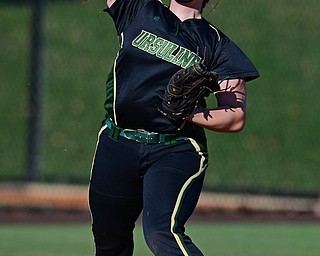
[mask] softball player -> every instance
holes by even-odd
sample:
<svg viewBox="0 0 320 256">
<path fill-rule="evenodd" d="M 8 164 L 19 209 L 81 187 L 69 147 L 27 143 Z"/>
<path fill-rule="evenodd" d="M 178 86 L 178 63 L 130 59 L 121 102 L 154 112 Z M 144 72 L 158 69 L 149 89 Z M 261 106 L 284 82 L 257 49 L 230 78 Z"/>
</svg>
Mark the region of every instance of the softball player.
<svg viewBox="0 0 320 256">
<path fill-rule="evenodd" d="M 218 132 L 240 132 L 245 125 L 246 101 L 245 83 L 258 77 L 259 73 L 244 53 L 225 35 L 201 16 L 202 10 L 208 0 L 172 0 L 169 8 L 158 0 L 107 0 L 106 12 L 112 17 L 119 37 L 120 47 L 106 85 L 106 99 L 105 103 L 106 117 L 98 136 L 98 141 L 92 167 L 89 191 L 89 200 L 92 217 L 92 228 L 97 256 L 125 256 L 133 254 L 133 230 L 137 219 L 143 209 L 142 221 L 146 243 L 154 255 L 163 256 L 188 255 L 198 256 L 203 254 L 185 233 L 185 224 L 195 209 L 202 187 L 208 160 L 204 128 Z M 219 75 L 221 90 L 215 93 L 219 106 L 215 108 L 199 108 L 192 113 L 183 127 L 167 118 L 158 111 L 157 106 L 162 103 L 157 93 L 164 90 L 170 78 L 177 71 L 201 60 Z"/>
</svg>

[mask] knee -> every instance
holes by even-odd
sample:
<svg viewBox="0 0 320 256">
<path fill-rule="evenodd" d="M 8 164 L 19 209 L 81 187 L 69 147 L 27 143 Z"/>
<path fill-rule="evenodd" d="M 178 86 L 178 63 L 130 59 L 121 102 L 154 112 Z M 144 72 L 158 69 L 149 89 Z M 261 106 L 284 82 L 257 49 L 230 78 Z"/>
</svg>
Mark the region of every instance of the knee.
<svg viewBox="0 0 320 256">
<path fill-rule="evenodd" d="M 145 240 L 147 245 L 152 252 L 156 255 L 160 255 L 160 254 L 164 249 L 163 245 L 166 244 L 170 244 L 170 240 L 175 239 L 170 231 L 170 228 L 162 229 L 156 228 L 158 227 L 154 227 L 148 226 L 150 227 L 144 227 L 143 231 Z"/>
<path fill-rule="evenodd" d="M 95 245 L 96 253 L 97 256 L 112 255 L 112 256 L 121 255 L 132 255 L 133 251 L 133 237 L 108 233 L 101 233 L 93 232 Z M 125 252 L 127 253 L 125 254 L 121 254 Z"/>
<path fill-rule="evenodd" d="M 145 230 L 144 228 L 144 237 L 147 245 L 152 252 L 156 255 L 158 255 L 158 253 L 157 253 L 160 249 L 161 246 L 160 245 L 162 238 L 162 232 L 154 229 L 149 229 Z"/>
</svg>

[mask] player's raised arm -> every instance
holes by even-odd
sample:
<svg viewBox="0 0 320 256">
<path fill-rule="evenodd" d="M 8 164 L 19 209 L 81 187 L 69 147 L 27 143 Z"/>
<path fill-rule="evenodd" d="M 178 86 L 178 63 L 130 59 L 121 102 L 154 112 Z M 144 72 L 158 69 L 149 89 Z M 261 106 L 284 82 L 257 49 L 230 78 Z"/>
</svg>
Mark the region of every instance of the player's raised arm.
<svg viewBox="0 0 320 256">
<path fill-rule="evenodd" d="M 114 3 L 115 2 L 117 1 L 115 0 L 106 0 L 106 3 L 108 7 L 111 7 Z"/>
</svg>

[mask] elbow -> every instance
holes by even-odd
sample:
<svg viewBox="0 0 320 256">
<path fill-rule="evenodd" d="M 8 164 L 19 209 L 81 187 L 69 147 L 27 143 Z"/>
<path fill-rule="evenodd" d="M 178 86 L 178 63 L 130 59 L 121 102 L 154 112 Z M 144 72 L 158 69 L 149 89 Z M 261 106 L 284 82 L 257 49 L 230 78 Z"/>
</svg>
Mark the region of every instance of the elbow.
<svg viewBox="0 0 320 256">
<path fill-rule="evenodd" d="M 245 112 L 242 112 L 236 119 L 232 124 L 230 127 L 230 128 L 229 132 L 232 133 L 238 133 L 244 130 L 246 123 L 246 116 Z"/>
<path fill-rule="evenodd" d="M 242 122 L 237 122 L 236 124 L 231 127 L 230 132 L 233 133 L 238 133 L 244 130 L 245 126 L 245 121 L 240 121 Z"/>
</svg>

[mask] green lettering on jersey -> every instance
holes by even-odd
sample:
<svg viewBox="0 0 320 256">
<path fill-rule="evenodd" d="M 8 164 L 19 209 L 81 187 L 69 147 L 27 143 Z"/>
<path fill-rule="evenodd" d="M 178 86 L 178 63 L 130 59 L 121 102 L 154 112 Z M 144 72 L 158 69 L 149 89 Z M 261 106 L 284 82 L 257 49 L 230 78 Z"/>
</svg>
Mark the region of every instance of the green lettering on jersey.
<svg viewBox="0 0 320 256">
<path fill-rule="evenodd" d="M 174 53 L 173 52 L 177 50 L 179 46 L 177 44 L 173 44 L 172 42 L 172 47 L 171 47 L 163 58 L 165 60 L 172 63 L 172 59 L 176 56 L 172 54 Z"/>
<path fill-rule="evenodd" d="M 144 30 L 142 30 L 140 34 L 132 41 L 132 46 L 137 48 L 148 53 L 166 61 L 182 67 L 182 68 L 186 68 L 200 61 L 201 59 L 197 54 L 185 48 L 167 40 Z"/>
<path fill-rule="evenodd" d="M 185 52 L 187 50 L 183 47 L 180 47 L 179 51 L 177 52 L 172 60 L 172 63 L 177 64 L 175 65 L 179 65 L 177 63 L 178 61 Z"/>
<path fill-rule="evenodd" d="M 155 41 L 156 37 L 155 35 L 149 33 L 149 34 L 146 40 L 140 45 L 139 46 L 138 48 L 144 51 L 148 51 L 152 43 Z"/>
<path fill-rule="evenodd" d="M 156 53 L 156 55 L 158 58 L 162 58 L 166 53 L 168 51 L 168 47 L 169 41 L 165 40 L 164 41 L 163 43 Z M 170 45 L 169 46 L 170 48 Z"/>
<path fill-rule="evenodd" d="M 148 53 L 149 53 L 153 55 L 156 53 L 163 44 L 165 40 L 163 38 L 159 37 L 158 37 L 154 42 L 150 48 L 149 47 Z"/>
<path fill-rule="evenodd" d="M 176 64 L 182 67 L 182 68 L 186 68 L 194 64 L 200 60 L 201 58 L 194 53 L 187 49 L 186 50 L 182 56 L 179 59 Z"/>
<path fill-rule="evenodd" d="M 139 47 L 139 45 L 141 45 L 148 37 L 149 33 L 143 30 L 142 30 L 140 34 L 132 41 L 132 45 L 135 47 Z"/>
</svg>

